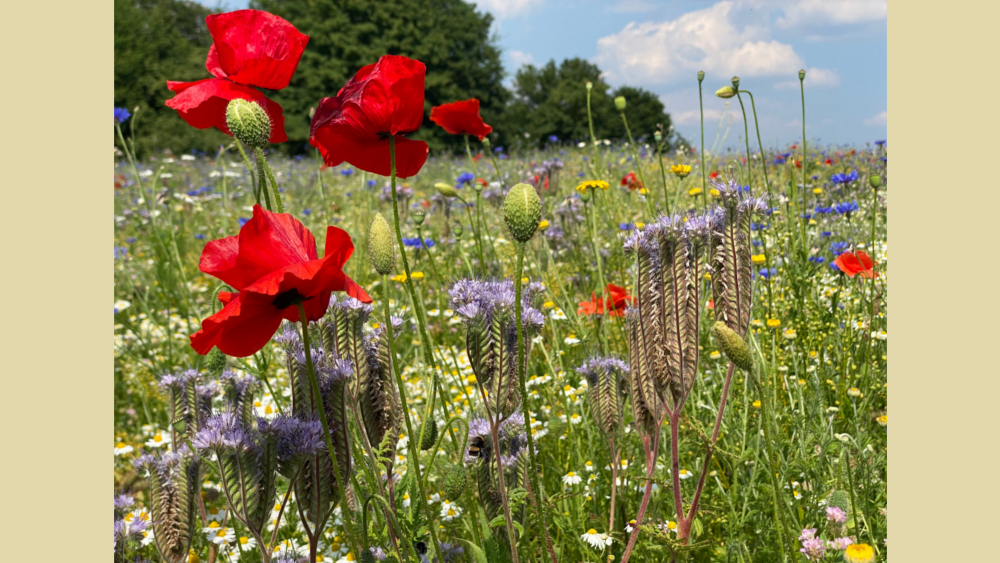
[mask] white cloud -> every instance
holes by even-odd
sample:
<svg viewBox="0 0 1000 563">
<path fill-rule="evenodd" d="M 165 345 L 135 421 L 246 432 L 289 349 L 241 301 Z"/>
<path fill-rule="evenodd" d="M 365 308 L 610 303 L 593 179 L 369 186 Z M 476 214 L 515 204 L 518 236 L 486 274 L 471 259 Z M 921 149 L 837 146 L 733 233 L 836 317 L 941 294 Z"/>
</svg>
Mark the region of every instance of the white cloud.
<svg viewBox="0 0 1000 563">
<path fill-rule="evenodd" d="M 620 0 L 615 4 L 607 9 L 616 13 L 641 13 L 650 11 L 656 9 L 656 5 L 644 0 Z"/>
<path fill-rule="evenodd" d="M 834 24 L 850 24 L 882 20 L 886 18 L 887 12 L 887 0 L 800 0 L 794 4 L 782 6 L 784 17 L 778 19 L 776 23 L 779 27 L 786 28 L 805 23 Z"/>
<path fill-rule="evenodd" d="M 535 6 L 541 4 L 544 0 L 475 0 L 474 2 L 479 9 L 490 13 L 498 19 L 504 19 L 525 13 Z"/>
<path fill-rule="evenodd" d="M 840 85 L 840 77 L 836 70 L 817 68 L 813 67 L 806 70 L 806 75 L 805 84 L 809 87 L 834 87 Z M 794 80 L 779 82 L 774 85 L 775 89 L 799 89 L 799 83 L 797 78 Z"/>
<path fill-rule="evenodd" d="M 864 124 L 867 126 L 883 126 L 887 125 L 887 110 L 883 110 L 883 111 L 871 117 L 864 120 Z"/>
<path fill-rule="evenodd" d="M 511 50 L 506 53 L 510 58 L 516 67 L 520 67 L 526 64 L 535 64 L 536 61 L 532 55 L 523 51 Z"/>
<path fill-rule="evenodd" d="M 786 73 L 793 75 L 804 63 L 791 46 L 771 39 L 765 26 L 749 24 L 739 28 L 732 22 L 730 16 L 736 1 L 722 1 L 708 8 L 687 13 L 675 20 L 663 22 L 630 23 L 621 32 L 599 39 L 595 62 L 608 72 L 608 79 L 617 83 L 665 84 L 682 80 L 691 80 L 699 69 L 717 79 L 737 74 L 741 76 L 766 76 Z"/>
</svg>

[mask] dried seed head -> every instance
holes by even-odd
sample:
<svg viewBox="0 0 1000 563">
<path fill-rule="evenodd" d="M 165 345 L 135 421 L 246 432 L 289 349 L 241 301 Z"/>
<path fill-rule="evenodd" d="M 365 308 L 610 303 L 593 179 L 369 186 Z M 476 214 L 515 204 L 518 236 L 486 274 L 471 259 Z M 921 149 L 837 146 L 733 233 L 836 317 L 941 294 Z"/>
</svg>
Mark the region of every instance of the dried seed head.
<svg viewBox="0 0 1000 563">
<path fill-rule="evenodd" d="M 229 102 L 226 111 L 226 118 L 227 124 L 234 137 L 244 144 L 256 148 L 262 148 L 266 146 L 271 133 L 272 124 L 270 118 L 264 109 L 256 102 L 243 99 L 235 99 Z"/>
<path fill-rule="evenodd" d="M 753 365 L 752 356 L 749 348 L 745 342 L 736 332 L 731 329 L 722 321 L 717 321 L 713 327 L 713 333 L 719 342 L 722 349 L 726 356 L 738 367 L 748 372 L 752 370 Z"/>
<path fill-rule="evenodd" d="M 369 255 L 372 265 L 380 275 L 388 275 L 393 270 L 394 264 L 394 258 L 392 234 L 388 224 L 379 212 L 372 221 L 369 232 Z"/>
</svg>

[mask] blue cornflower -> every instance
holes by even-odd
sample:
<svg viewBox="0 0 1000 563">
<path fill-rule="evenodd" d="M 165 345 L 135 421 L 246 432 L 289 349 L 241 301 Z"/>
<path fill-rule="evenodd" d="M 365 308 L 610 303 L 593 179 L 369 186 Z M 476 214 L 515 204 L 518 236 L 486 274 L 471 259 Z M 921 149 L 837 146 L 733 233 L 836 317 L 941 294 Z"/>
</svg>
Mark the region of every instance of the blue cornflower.
<svg viewBox="0 0 1000 563">
<path fill-rule="evenodd" d="M 475 179 L 475 175 L 470 172 L 463 172 L 456 178 L 456 188 L 460 188 L 466 184 L 470 185 Z"/>
<path fill-rule="evenodd" d="M 585 176 L 585 172 L 579 172 L 578 175 L 579 177 L 583 177 Z"/>
<path fill-rule="evenodd" d="M 833 211 L 839 214 L 845 215 L 850 218 L 851 213 L 858 210 L 858 204 L 855 202 L 846 202 L 833 205 Z"/>
<path fill-rule="evenodd" d="M 418 236 L 413 238 L 404 238 L 403 241 L 404 245 L 408 247 L 419 248 L 425 246 L 429 248 L 435 245 L 434 241 L 431 239 L 424 239 L 423 243 L 422 245 L 421 240 Z"/>
<path fill-rule="evenodd" d="M 819 178 L 819 176 L 817 175 L 812 175 L 810 178 L 813 180 L 818 180 Z"/>
<path fill-rule="evenodd" d="M 833 212 L 833 208 L 831 207 L 816 206 L 815 211 L 816 214 L 829 214 Z"/>
<path fill-rule="evenodd" d="M 876 140 L 875 143 L 878 146 L 883 146 L 886 144 L 886 140 Z"/>
<path fill-rule="evenodd" d="M 805 213 L 800 216 L 804 219 L 812 219 L 813 215 L 809 213 Z"/>
<path fill-rule="evenodd" d="M 116 124 L 120 124 L 126 121 L 131 115 L 129 111 L 125 108 L 121 107 L 114 107 L 114 120 Z"/>
<path fill-rule="evenodd" d="M 376 186 L 376 181 L 374 180 L 368 180 L 367 183 L 367 187 L 372 188 Z"/>
<path fill-rule="evenodd" d="M 117 260 L 124 260 L 127 254 L 128 250 L 126 247 L 118 246 L 114 246 L 114 258 Z"/>
<path fill-rule="evenodd" d="M 758 239 L 754 239 L 753 241 L 752 239 L 752 245 L 756 247 L 756 246 L 760 246 L 762 243 L 763 242 Z"/>
<path fill-rule="evenodd" d="M 209 186 L 203 186 L 203 187 L 199 189 L 199 193 L 208 193 L 213 191 L 215 187 Z"/>
<path fill-rule="evenodd" d="M 821 256 L 817 256 L 813 257 L 810 257 L 809 260 L 811 262 L 820 264 L 825 262 L 825 258 Z"/>
<path fill-rule="evenodd" d="M 633 224 L 629 223 L 621 223 L 619 226 L 620 230 L 625 231 L 632 231 L 636 228 Z"/>
<path fill-rule="evenodd" d="M 768 225 L 763 223 L 751 223 L 750 227 L 752 231 L 757 231 L 764 230 L 768 229 Z"/>
<path fill-rule="evenodd" d="M 831 182 L 835 184 L 839 183 L 846 184 L 855 181 L 859 180 L 859 175 L 857 169 L 847 174 L 834 174 L 831 178 Z"/>
<path fill-rule="evenodd" d="M 249 220 L 248 218 L 244 218 L 242 217 L 238 219 L 238 223 L 239 227 L 241 227 L 245 225 Z"/>
<path fill-rule="evenodd" d="M 499 153 L 503 152 L 503 146 L 498 146 L 493 149 L 495 153 Z"/>
<path fill-rule="evenodd" d="M 354 169 L 351 168 L 341 169 L 340 174 L 343 176 L 348 177 L 354 174 Z"/>
<path fill-rule="evenodd" d="M 823 231 L 825 232 L 821 232 L 820 235 L 822 237 L 828 237 L 832 236 L 833 233 L 828 231 Z"/>
<path fill-rule="evenodd" d="M 312 212 L 311 209 L 307 208 L 302 210 L 302 214 L 303 216 L 307 216 L 311 215 Z"/>
<path fill-rule="evenodd" d="M 835 255 L 838 255 L 846 251 L 850 248 L 850 244 L 846 242 L 833 242 L 829 247 L 830 252 Z"/>
<path fill-rule="evenodd" d="M 200 190 L 192 190 L 185 192 L 187 195 L 192 197 L 200 195 Z"/>
<path fill-rule="evenodd" d="M 760 276 L 764 279 L 769 279 L 776 275 L 777 271 L 773 268 L 762 268 L 759 272 Z"/>
<path fill-rule="evenodd" d="M 193 236 L 198 240 L 204 240 L 206 237 L 206 235 L 202 233 L 198 233 Z"/>
<path fill-rule="evenodd" d="M 428 239 L 424 239 L 424 245 L 428 248 L 434 247 L 435 246 L 435 242 L 431 239 L 427 238 Z"/>
<path fill-rule="evenodd" d="M 780 155 L 779 156 L 775 158 L 774 163 L 777 164 L 785 164 L 786 161 L 784 156 Z"/>
<path fill-rule="evenodd" d="M 559 140 L 557 136 L 555 135 L 550 135 L 548 138 L 548 139 L 551 143 L 555 143 Z"/>
<path fill-rule="evenodd" d="M 135 243 L 137 239 L 135 237 L 131 237 L 126 239 L 126 243 L 130 244 Z"/>
</svg>

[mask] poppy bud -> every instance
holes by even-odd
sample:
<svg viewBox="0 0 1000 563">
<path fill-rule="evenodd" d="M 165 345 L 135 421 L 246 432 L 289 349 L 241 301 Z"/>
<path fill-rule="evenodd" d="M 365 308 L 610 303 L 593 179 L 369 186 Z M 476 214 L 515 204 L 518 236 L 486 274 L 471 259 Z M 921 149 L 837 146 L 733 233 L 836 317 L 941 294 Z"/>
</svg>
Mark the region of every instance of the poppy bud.
<svg viewBox="0 0 1000 563">
<path fill-rule="evenodd" d="M 662 133 L 658 131 L 654 133 L 654 138 L 657 143 L 663 142 L 662 141 Z"/>
<path fill-rule="evenodd" d="M 368 249 L 369 255 L 372 265 L 380 275 L 388 275 L 393 270 L 394 262 L 393 242 L 392 233 L 388 224 L 380 213 L 377 213 L 371 224 L 369 231 Z"/>
<path fill-rule="evenodd" d="M 712 330 L 722 349 L 726 356 L 738 367 L 748 372 L 752 370 L 753 364 L 751 353 L 749 348 L 744 340 L 734 331 L 721 321 L 717 321 L 714 325 Z"/>
<path fill-rule="evenodd" d="M 482 144 L 485 149 L 488 150 L 491 148 L 491 143 L 488 137 L 484 137 L 481 141 Z"/>
<path fill-rule="evenodd" d="M 420 445 L 420 449 L 423 451 L 427 451 L 434 447 L 437 440 L 438 431 L 436 423 L 433 419 L 426 419 L 422 425 L 421 434 L 422 432 L 422 439 Z"/>
<path fill-rule="evenodd" d="M 592 90 L 593 86 L 593 83 L 589 81 L 586 83 L 586 87 L 588 91 Z"/>
<path fill-rule="evenodd" d="M 734 97 L 736 92 L 731 86 L 725 86 L 716 91 L 715 95 L 720 98 L 726 99 Z"/>
<path fill-rule="evenodd" d="M 734 76 L 731 80 L 733 89 L 738 92 L 739 88 L 740 80 L 738 76 Z"/>
<path fill-rule="evenodd" d="M 838 489 L 833 491 L 828 502 L 828 506 L 838 508 L 847 513 L 849 512 L 850 504 L 848 495 L 846 491 Z"/>
<path fill-rule="evenodd" d="M 271 132 L 271 123 L 270 118 L 264 109 L 257 102 L 241 99 L 235 99 L 229 102 L 226 111 L 226 119 L 229 129 L 238 140 L 248 146 L 255 148 L 262 148 L 267 145 Z"/>
<path fill-rule="evenodd" d="M 365 550 L 361 552 L 360 563 L 375 563 L 376 559 L 375 556 L 370 549 L 369 550 Z"/>
<path fill-rule="evenodd" d="M 452 227 L 452 231 L 454 234 L 456 238 L 460 238 L 463 233 L 464 228 L 463 227 L 461 223 L 456 222 Z"/>
<path fill-rule="evenodd" d="M 803 69 L 798 71 L 798 76 L 800 80 L 800 81 L 804 80 L 806 73 L 807 72 Z"/>
<path fill-rule="evenodd" d="M 227 356 L 216 347 L 211 350 L 207 357 L 206 366 L 208 373 L 214 377 L 218 378 L 226 368 Z"/>
<path fill-rule="evenodd" d="M 434 184 L 440 194 L 445 197 L 449 198 L 458 196 L 457 190 L 451 185 L 440 182 Z"/>
<path fill-rule="evenodd" d="M 411 213 L 413 222 L 418 226 L 422 225 L 424 221 L 426 213 L 422 207 L 417 207 L 413 209 L 412 208 Z"/>
<path fill-rule="evenodd" d="M 870 186 L 874 189 L 881 187 L 882 183 L 881 177 L 877 175 L 869 176 L 869 182 Z"/>
<path fill-rule="evenodd" d="M 532 186 L 524 183 L 519 183 L 512 187 L 506 196 L 503 206 L 504 219 L 514 238 L 519 242 L 526 242 L 532 238 L 541 220 L 541 206 L 539 197 Z"/>
<path fill-rule="evenodd" d="M 704 71 L 698 71 L 697 76 L 699 82 L 700 84 L 703 80 L 705 76 L 705 75 Z"/>
<path fill-rule="evenodd" d="M 626 100 L 624 96 L 617 96 L 614 100 L 615 107 L 618 111 L 623 112 L 626 108 Z"/>
<path fill-rule="evenodd" d="M 445 498 L 453 503 L 458 500 L 464 492 L 467 480 L 464 466 L 460 464 L 453 467 L 448 473 L 445 478 L 444 487 Z"/>
</svg>

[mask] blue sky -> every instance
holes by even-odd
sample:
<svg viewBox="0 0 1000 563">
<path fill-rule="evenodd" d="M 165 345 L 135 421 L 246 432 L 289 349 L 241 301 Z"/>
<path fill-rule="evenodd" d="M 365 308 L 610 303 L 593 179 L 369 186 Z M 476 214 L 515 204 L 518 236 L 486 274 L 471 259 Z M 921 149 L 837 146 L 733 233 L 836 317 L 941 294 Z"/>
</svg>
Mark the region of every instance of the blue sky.
<svg viewBox="0 0 1000 563">
<path fill-rule="evenodd" d="M 503 62 L 510 76 L 524 63 L 543 64 L 551 59 L 582 57 L 599 65 L 611 86 L 634 85 L 657 93 L 672 117 L 677 131 L 696 144 L 699 140 L 697 70 L 704 70 L 705 147 L 742 144 L 742 124 L 739 105 L 734 98 L 727 111 L 726 101 L 713 97 L 714 90 L 729 83 L 734 74 L 741 76 L 741 87 L 754 93 L 763 143 L 767 146 L 783 145 L 801 139 L 801 111 L 797 71 L 806 68 L 806 119 L 808 139 L 825 143 L 862 145 L 887 136 L 887 65 L 886 0 L 727 0 L 723 1 L 589 0 L 478 0 L 478 9 L 495 15 L 494 32 L 503 53 Z M 248 0 L 228 0 L 222 5 L 231 9 L 245 7 Z M 199 0 L 207 6 L 218 6 L 218 0 Z M 729 127 L 724 143 L 721 134 Z"/>
</svg>

